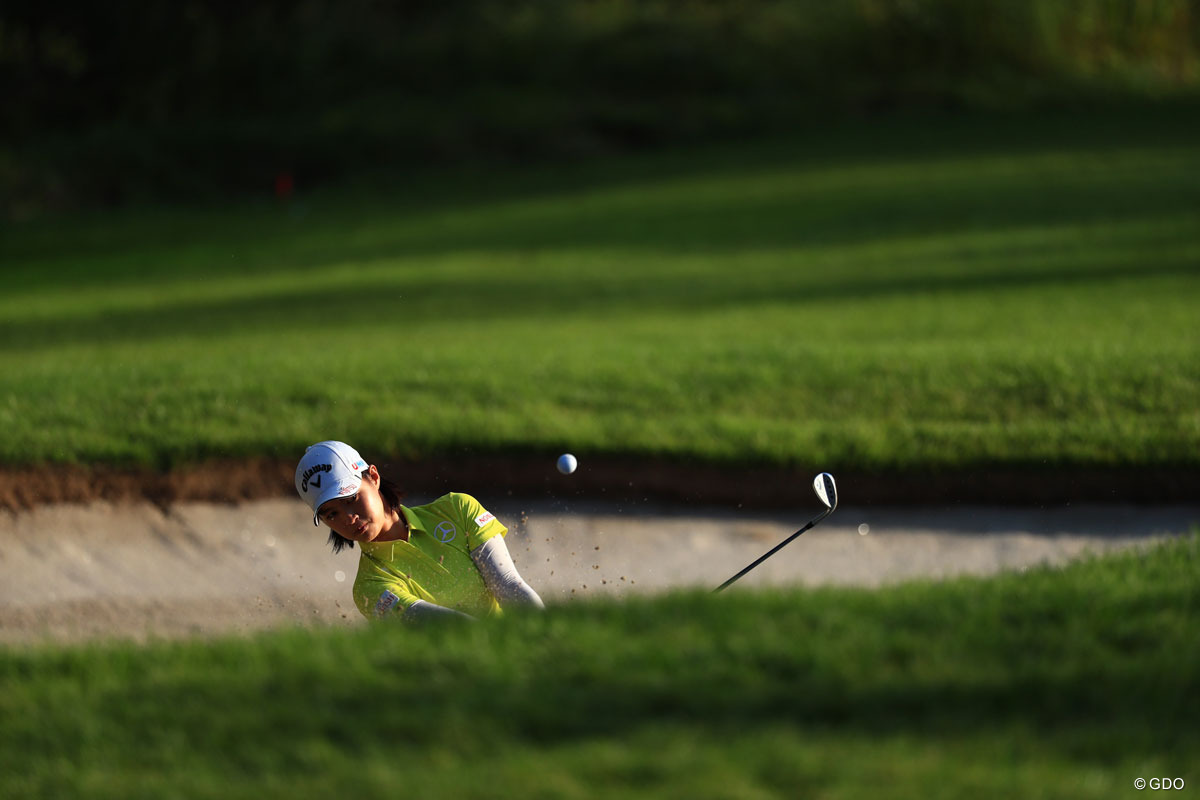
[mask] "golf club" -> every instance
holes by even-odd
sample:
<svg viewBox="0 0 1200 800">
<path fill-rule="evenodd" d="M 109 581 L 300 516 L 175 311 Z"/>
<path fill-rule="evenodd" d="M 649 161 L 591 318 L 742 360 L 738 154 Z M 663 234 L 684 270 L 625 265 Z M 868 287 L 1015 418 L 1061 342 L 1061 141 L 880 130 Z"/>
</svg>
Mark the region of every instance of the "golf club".
<svg viewBox="0 0 1200 800">
<path fill-rule="evenodd" d="M 824 511 L 800 529 L 715 589 L 714 593 L 720 592 L 743 576 L 793 540 L 817 524 L 832 512 L 837 506 L 837 491 L 834 479 L 831 474 L 822 472 L 815 477 L 813 483 L 814 490 L 818 497 L 826 507 Z"/>
</svg>

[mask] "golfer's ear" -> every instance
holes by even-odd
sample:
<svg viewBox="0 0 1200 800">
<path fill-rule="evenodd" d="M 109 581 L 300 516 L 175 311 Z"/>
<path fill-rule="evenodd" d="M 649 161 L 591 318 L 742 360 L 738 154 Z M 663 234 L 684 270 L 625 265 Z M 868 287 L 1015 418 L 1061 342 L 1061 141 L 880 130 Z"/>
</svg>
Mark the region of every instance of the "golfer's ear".
<svg viewBox="0 0 1200 800">
<path fill-rule="evenodd" d="M 380 483 L 381 478 L 376 466 L 372 464 L 366 473 L 374 486 L 378 487 Z"/>
</svg>

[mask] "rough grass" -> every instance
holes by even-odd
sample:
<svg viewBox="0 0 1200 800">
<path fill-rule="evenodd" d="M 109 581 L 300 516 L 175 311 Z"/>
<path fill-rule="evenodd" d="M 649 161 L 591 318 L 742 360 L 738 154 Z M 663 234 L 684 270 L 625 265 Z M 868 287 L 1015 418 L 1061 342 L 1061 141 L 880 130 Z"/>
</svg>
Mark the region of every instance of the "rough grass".
<svg viewBox="0 0 1200 800">
<path fill-rule="evenodd" d="M 117 643 L 0 650 L 0 793 L 7 797 L 327 797 L 334 793 L 380 798 L 394 793 L 451 798 L 696 797 L 700 798 L 821 797 L 1127 797 L 1136 777 L 1181 777 L 1194 786 L 1198 761 L 1200 538 L 1194 535 L 1149 549 L 983 579 L 912 583 L 875 591 L 839 589 L 673 595 L 552 607 L 546 614 L 429 629 L 296 630 L 241 638 L 138 646 Z"/>
<path fill-rule="evenodd" d="M 1200 457 L 1200 154 L 1189 118 L 1145 120 L 1095 116 L 892 120 L 886 127 L 837 129 L 822 137 L 623 160 L 571 170 L 428 176 L 389 191 L 316 195 L 287 206 L 142 211 L 68 218 L 6 229 L 0 249 L 6 284 L 0 304 L 0 462 L 101 462 L 170 465 L 244 454 L 292 457 L 311 441 L 335 437 L 355 442 L 371 459 L 484 450 L 605 452 L 722 462 L 819 463 L 827 468 L 900 469 L 986 464 L 1194 465 Z"/>
</svg>

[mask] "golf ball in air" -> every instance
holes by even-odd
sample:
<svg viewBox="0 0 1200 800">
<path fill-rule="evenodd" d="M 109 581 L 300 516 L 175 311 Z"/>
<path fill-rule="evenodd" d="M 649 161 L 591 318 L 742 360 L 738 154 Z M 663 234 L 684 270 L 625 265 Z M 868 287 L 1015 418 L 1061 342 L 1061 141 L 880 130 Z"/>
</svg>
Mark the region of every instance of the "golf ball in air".
<svg viewBox="0 0 1200 800">
<path fill-rule="evenodd" d="M 557 468 L 560 473 L 565 474 L 571 474 L 577 469 L 577 459 L 572 454 L 562 454 L 557 461 Z"/>
</svg>

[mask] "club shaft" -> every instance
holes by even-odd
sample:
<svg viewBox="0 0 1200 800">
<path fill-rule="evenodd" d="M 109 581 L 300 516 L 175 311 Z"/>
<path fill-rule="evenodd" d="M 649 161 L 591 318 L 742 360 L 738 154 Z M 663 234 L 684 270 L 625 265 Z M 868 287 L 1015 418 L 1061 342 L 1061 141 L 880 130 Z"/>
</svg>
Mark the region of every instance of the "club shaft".
<svg viewBox="0 0 1200 800">
<path fill-rule="evenodd" d="M 809 522 L 803 527 L 784 540 L 715 589 L 713 593 L 718 593 L 739 579 L 802 534 L 813 527 L 831 513 L 834 509 L 830 508 Z"/>
</svg>

